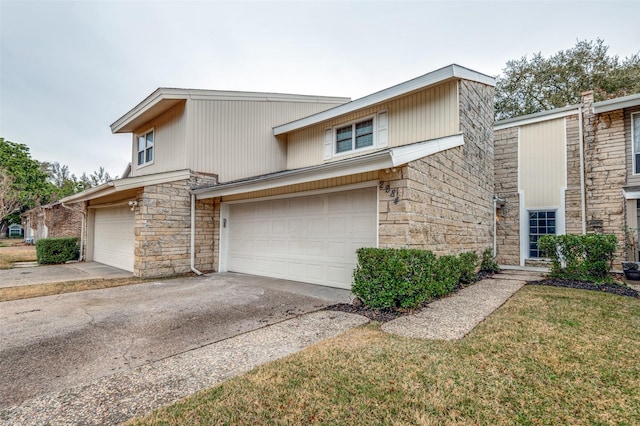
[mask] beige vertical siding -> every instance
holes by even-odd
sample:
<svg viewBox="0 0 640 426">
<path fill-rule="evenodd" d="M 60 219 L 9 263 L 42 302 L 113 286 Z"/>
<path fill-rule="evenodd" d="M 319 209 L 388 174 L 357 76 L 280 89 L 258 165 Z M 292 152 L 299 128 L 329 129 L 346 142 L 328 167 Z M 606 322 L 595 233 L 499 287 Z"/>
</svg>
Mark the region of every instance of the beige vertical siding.
<svg viewBox="0 0 640 426">
<path fill-rule="evenodd" d="M 335 104 L 298 102 L 211 100 L 191 100 L 188 104 L 190 118 L 188 144 L 190 162 L 188 166 L 192 170 L 218 174 L 220 182 L 224 182 L 284 170 L 286 166 L 286 152 L 284 143 L 273 136 L 273 127 L 335 106 Z"/>
<path fill-rule="evenodd" d="M 154 160 L 153 164 L 141 167 L 137 167 L 137 137 L 135 133 L 133 136 L 132 151 L 132 167 L 131 176 L 138 176 L 183 169 L 188 168 L 187 159 L 187 152 L 185 148 L 186 138 L 186 132 L 185 105 L 183 102 L 168 110 L 150 122 L 136 130 L 136 133 L 141 133 L 154 128 Z"/>
<path fill-rule="evenodd" d="M 519 168 L 520 172 L 519 183 L 520 190 L 524 192 L 525 208 L 532 209 L 532 208 L 553 207 L 561 205 L 561 188 L 566 188 L 566 152 L 565 119 L 563 118 L 519 127 Z"/>
<path fill-rule="evenodd" d="M 328 160 L 323 160 L 324 133 L 326 129 L 376 114 L 382 111 L 388 111 L 389 127 L 389 147 L 400 146 L 459 133 L 458 81 L 449 81 L 438 86 L 418 91 L 412 94 L 320 124 L 287 134 L 287 169 L 292 169 L 320 164 L 327 161 L 333 161 L 349 158 L 349 156 L 341 156 Z M 351 156 L 362 155 L 362 151 Z"/>
</svg>

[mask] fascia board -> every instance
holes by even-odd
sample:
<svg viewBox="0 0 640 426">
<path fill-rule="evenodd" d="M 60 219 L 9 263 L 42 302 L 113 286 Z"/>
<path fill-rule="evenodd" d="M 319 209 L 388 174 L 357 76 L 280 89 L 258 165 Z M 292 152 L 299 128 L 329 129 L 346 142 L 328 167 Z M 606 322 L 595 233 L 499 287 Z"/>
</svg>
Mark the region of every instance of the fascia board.
<svg viewBox="0 0 640 426">
<path fill-rule="evenodd" d="M 390 149 L 390 154 L 392 159 L 393 167 L 396 167 L 439 152 L 449 149 L 464 145 L 464 136 L 461 134 L 451 136 L 430 140 L 419 143 Z"/>
<path fill-rule="evenodd" d="M 111 194 L 118 191 L 114 187 L 114 181 L 111 181 L 104 184 L 86 190 L 76 194 L 71 195 L 59 200 L 62 203 L 70 203 L 74 202 L 85 201 L 95 198 L 100 197 Z"/>
<path fill-rule="evenodd" d="M 315 166 L 308 168 L 287 171 L 250 180 L 217 185 L 212 187 L 192 191 L 198 200 L 202 199 L 232 195 L 263 190 L 344 176 L 350 174 L 364 173 L 370 171 L 392 167 L 392 161 L 388 150 L 384 150 L 371 156 L 354 158 L 337 163 L 330 163 L 319 166 Z"/>
<path fill-rule="evenodd" d="M 593 104 L 593 112 L 597 114 L 598 113 L 608 112 L 620 109 L 632 107 L 640 105 L 640 94 L 636 94 L 628 96 L 597 102 Z"/>
<path fill-rule="evenodd" d="M 164 100 L 186 100 L 188 97 L 188 91 L 181 89 L 159 88 L 133 108 L 117 120 L 110 126 L 112 133 L 119 133 L 133 121 L 140 117 L 151 108 Z"/>
<path fill-rule="evenodd" d="M 450 79 L 465 79 L 480 82 L 488 85 L 495 86 L 495 78 L 488 76 L 466 68 L 454 64 L 432 72 L 353 101 L 316 114 L 282 125 L 273 128 L 274 135 L 276 136 L 313 125 L 375 105 L 410 93 L 431 86 L 436 85 Z"/>
<path fill-rule="evenodd" d="M 116 189 L 120 191 L 158 184 L 166 183 L 174 181 L 188 179 L 191 175 L 189 169 L 174 171 L 149 175 L 146 175 L 128 178 L 113 181 Z"/>
<path fill-rule="evenodd" d="M 578 109 L 581 105 L 574 105 L 527 115 L 498 121 L 494 123 L 494 131 L 536 123 L 565 117 L 578 114 Z"/>
<path fill-rule="evenodd" d="M 280 187 L 339 177 L 353 174 L 364 173 L 398 166 L 433 154 L 444 150 L 463 145 L 464 139 L 462 134 L 451 136 L 385 150 L 369 155 L 351 158 L 347 160 L 299 169 L 281 172 L 248 180 L 217 185 L 192 191 L 198 199 L 212 198 L 270 189 Z"/>
<path fill-rule="evenodd" d="M 115 180 L 106 183 L 69 196 L 59 200 L 62 203 L 68 203 L 84 201 L 88 201 L 97 198 L 103 197 L 121 191 L 152 185 L 187 179 L 191 176 L 189 169 L 155 174 Z"/>
</svg>

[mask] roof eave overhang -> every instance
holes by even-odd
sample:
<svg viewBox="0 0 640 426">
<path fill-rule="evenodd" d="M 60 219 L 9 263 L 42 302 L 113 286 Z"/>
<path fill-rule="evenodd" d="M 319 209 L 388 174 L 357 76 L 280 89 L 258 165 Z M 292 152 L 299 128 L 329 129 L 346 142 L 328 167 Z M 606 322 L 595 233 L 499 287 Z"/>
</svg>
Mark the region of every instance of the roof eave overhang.
<svg viewBox="0 0 640 426">
<path fill-rule="evenodd" d="M 498 121 L 494 123 L 494 130 L 500 130 L 512 127 L 516 127 L 565 117 L 578 114 L 581 105 L 573 105 L 569 106 L 541 112 L 526 115 Z"/>
<path fill-rule="evenodd" d="M 634 107 L 640 105 L 640 94 L 636 94 L 632 95 L 618 98 L 597 102 L 593 104 L 593 112 L 597 114 L 627 108 Z"/>
<path fill-rule="evenodd" d="M 496 80 L 495 78 L 469 69 L 455 64 L 443 68 L 372 94 L 345 104 L 289 123 L 274 127 L 273 130 L 275 136 L 283 134 L 317 124 L 362 109 L 367 108 L 416 91 L 440 84 L 446 81 L 454 79 L 464 79 L 478 82 L 492 86 L 495 86 Z"/>
<path fill-rule="evenodd" d="M 463 145 L 464 139 L 462 134 L 455 135 L 384 150 L 367 155 L 305 168 L 284 171 L 251 179 L 221 184 L 192 191 L 197 199 L 203 199 L 228 196 L 321 180 L 396 167 L 445 150 Z"/>
<path fill-rule="evenodd" d="M 117 120 L 110 126 L 112 133 L 131 133 L 144 124 L 176 105 L 185 101 L 188 97 L 188 92 L 180 89 L 175 89 L 159 88 L 141 102 L 135 107 Z"/>
<path fill-rule="evenodd" d="M 120 179 L 111 181 L 96 187 L 91 188 L 76 194 L 61 199 L 60 202 L 65 203 L 88 201 L 110 195 L 115 193 L 147 186 L 171 182 L 190 178 L 191 174 L 189 169 L 175 171 Z"/>
</svg>

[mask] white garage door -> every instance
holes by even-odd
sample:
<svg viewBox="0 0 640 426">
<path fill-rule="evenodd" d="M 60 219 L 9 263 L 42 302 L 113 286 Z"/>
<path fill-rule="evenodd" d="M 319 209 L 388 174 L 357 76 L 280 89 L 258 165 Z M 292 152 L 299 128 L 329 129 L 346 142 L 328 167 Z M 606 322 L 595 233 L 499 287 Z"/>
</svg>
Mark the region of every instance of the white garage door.
<svg viewBox="0 0 640 426">
<path fill-rule="evenodd" d="M 133 272 L 134 260 L 134 214 L 129 207 L 95 209 L 94 235 L 94 250 L 93 257 L 94 261 L 102 263 L 122 269 Z"/>
<path fill-rule="evenodd" d="M 301 197 L 278 199 L 229 205 L 227 270 L 344 288 L 351 288 L 353 270 L 357 263 L 356 250 L 361 247 L 375 247 L 377 239 L 377 188 L 361 189 Z"/>
</svg>

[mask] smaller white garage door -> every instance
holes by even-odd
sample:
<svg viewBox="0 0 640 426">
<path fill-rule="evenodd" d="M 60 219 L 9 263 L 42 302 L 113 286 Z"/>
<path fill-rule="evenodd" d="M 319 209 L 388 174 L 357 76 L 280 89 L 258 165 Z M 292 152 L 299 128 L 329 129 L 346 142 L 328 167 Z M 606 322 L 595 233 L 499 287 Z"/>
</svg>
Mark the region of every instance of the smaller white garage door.
<svg viewBox="0 0 640 426">
<path fill-rule="evenodd" d="M 134 214 L 129 206 L 115 208 L 101 208 L 95 210 L 94 233 L 94 247 L 93 260 L 102 263 L 125 270 L 133 272 L 134 264 Z"/>
<path fill-rule="evenodd" d="M 375 247 L 377 242 L 377 187 L 300 197 L 277 199 L 229 205 L 229 220 L 227 270 L 344 288 L 351 288 L 353 270 L 357 264 L 356 250 L 361 247 Z"/>
</svg>

